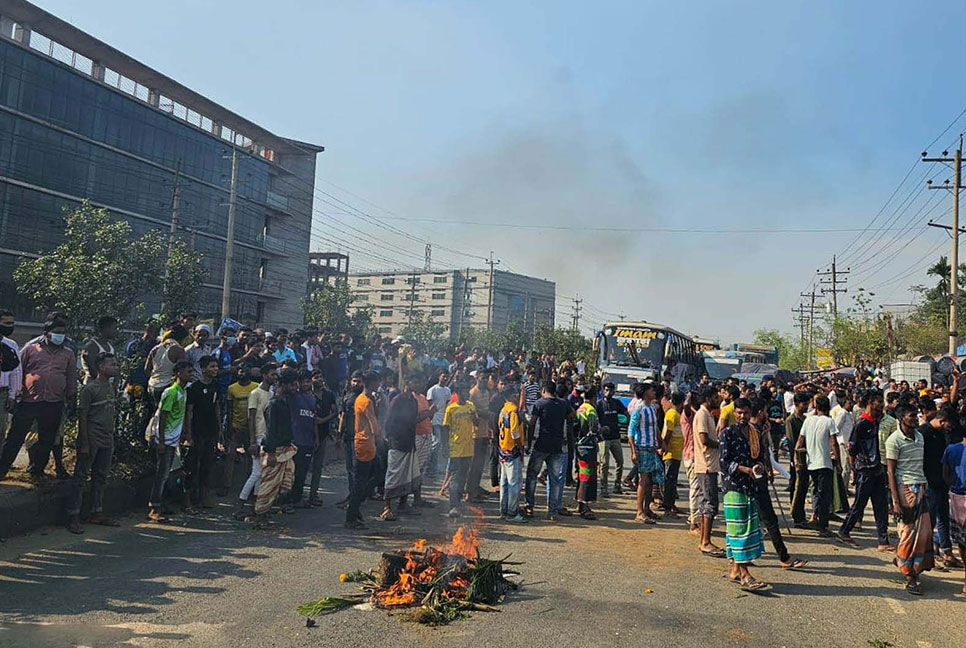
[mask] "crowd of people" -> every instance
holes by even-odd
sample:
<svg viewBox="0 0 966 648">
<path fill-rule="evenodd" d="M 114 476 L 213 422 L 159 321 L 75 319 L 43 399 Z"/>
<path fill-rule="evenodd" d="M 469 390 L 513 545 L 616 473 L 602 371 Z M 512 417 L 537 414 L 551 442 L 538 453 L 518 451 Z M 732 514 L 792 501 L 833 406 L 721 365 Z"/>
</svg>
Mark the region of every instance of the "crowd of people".
<svg viewBox="0 0 966 648">
<path fill-rule="evenodd" d="M 626 405 L 613 384 L 589 374 L 585 361 L 511 350 L 498 354 L 461 345 L 443 357 L 403 338 L 363 341 L 317 329 L 263 331 L 225 319 L 216 329 L 189 312 L 163 326 L 154 320 L 118 351 L 118 319 L 105 315 L 82 347 L 69 337 L 69 315 L 57 311 L 48 315 L 43 334 L 19 347 L 12 339 L 14 315 L 0 310 L 0 436 L 0 479 L 4 479 L 28 438 L 28 478 L 43 482 L 51 455 L 58 478 L 71 480 L 66 505 L 69 531 L 82 534 L 81 508 L 85 484 L 91 483 L 89 524 L 116 525 L 103 511 L 104 490 L 116 446 L 118 394 L 142 406 L 143 415 L 127 420 L 143 434 L 155 467 L 147 518 L 159 523 L 215 505 L 217 497 L 235 497 L 235 518 L 270 527 L 272 514 L 322 506 L 321 485 L 327 447 L 335 447 L 345 471 L 345 495 L 340 502 L 348 529 L 365 528 L 368 502 L 380 501 L 372 518 L 387 522 L 435 508 L 429 489 L 447 504 L 443 514 L 458 519 L 471 503 L 498 497 L 500 518 L 521 525 L 535 517 L 538 483 L 546 488 L 546 521 L 573 516 L 595 521 L 598 498 L 635 494 L 635 520 L 646 526 L 684 516 L 701 555 L 727 559 L 730 579 L 752 593 L 770 587 L 750 573 L 768 537 L 784 570 L 804 569 L 809 561 L 792 557 L 780 530 L 784 511 L 775 476 L 788 479 L 786 498 L 794 525 L 851 546 L 868 502 L 872 504 L 878 551 L 892 553 L 910 594 L 922 594 L 921 573 L 962 567 L 966 561 L 966 446 L 958 370 L 947 388 L 887 382 L 879 376 L 819 378 L 793 385 L 707 379 L 677 384 L 669 376 L 632 385 L 633 397 Z M 76 460 L 72 477 L 63 464 L 65 421 L 76 416 Z M 713 530 L 720 511 L 725 521 L 724 548 L 714 543 Z M 677 507 L 681 468 L 686 475 L 688 507 Z M 236 470 L 247 469 L 247 478 L 237 492 Z M 890 517 L 896 519 L 897 544 L 890 540 Z M 625 475 L 624 433 L 631 462 Z M 564 505 L 570 487 L 575 508 Z"/>
</svg>

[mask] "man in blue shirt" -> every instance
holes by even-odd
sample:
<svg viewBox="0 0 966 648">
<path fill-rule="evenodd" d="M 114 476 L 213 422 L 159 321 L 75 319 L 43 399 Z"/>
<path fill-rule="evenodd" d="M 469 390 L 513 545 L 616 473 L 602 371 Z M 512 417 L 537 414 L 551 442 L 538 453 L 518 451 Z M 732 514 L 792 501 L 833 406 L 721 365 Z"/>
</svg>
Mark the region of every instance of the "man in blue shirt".
<svg viewBox="0 0 966 648">
<path fill-rule="evenodd" d="M 525 491 L 525 511 L 528 516 L 533 515 L 537 474 L 546 462 L 548 478 L 548 506 L 547 519 L 554 522 L 557 516 L 572 516 L 571 512 L 562 506 L 563 484 L 566 455 L 563 448 L 565 422 L 573 416 L 573 412 L 566 400 L 556 397 L 556 385 L 550 380 L 543 385 L 542 396 L 534 405 L 532 415 L 528 423 L 527 443 L 530 456 L 527 468 Z"/>
<path fill-rule="evenodd" d="M 631 413 L 628 428 L 629 442 L 632 462 L 637 466 L 640 477 L 637 490 L 637 513 L 634 520 L 648 524 L 656 524 L 651 510 L 652 492 L 653 484 L 663 484 L 663 465 L 660 458 L 664 452 L 664 442 L 660 433 L 657 415 L 654 405 L 655 385 L 650 382 L 635 385 L 635 395 L 640 401 Z"/>
<path fill-rule="evenodd" d="M 273 339 L 276 344 L 276 349 L 273 354 L 276 363 L 281 364 L 286 360 L 290 360 L 298 364 L 298 358 L 294 351 L 288 345 L 288 329 L 280 328 L 273 334 Z"/>
</svg>

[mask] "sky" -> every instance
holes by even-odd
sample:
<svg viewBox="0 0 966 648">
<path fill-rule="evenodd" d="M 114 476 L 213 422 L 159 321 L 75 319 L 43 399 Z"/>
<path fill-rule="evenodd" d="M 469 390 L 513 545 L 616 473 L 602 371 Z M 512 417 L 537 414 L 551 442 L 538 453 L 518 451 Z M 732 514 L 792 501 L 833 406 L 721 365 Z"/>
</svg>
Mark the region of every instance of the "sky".
<svg viewBox="0 0 966 648">
<path fill-rule="evenodd" d="M 966 6 L 944 5 L 940 14 L 914 3 L 880 0 L 873 2 L 460 2 L 255 1 L 135 3 L 119 0 L 35 0 L 40 6 L 277 134 L 326 146 L 318 159 L 313 249 L 332 248 L 317 237 L 344 242 L 354 268 L 422 267 L 423 240 L 433 243 L 433 269 L 482 265 L 491 250 L 503 269 L 556 281 L 558 323 L 569 322 L 572 297 L 583 298 L 583 331 L 624 314 L 726 342 L 749 341 L 757 328 L 797 330 L 790 311 L 836 254 L 849 270 L 849 293 L 839 296 L 842 310 L 861 287 L 876 304 L 909 303 L 911 285 L 926 283 L 925 268 L 949 249 L 949 236 L 925 222 L 949 223 L 950 193 L 924 189 L 926 178 L 940 184 L 952 174 L 946 166 L 917 163 L 924 146 L 938 156 L 966 127 L 966 86 L 959 82 L 960 41 L 949 27 L 966 19 Z"/>
</svg>

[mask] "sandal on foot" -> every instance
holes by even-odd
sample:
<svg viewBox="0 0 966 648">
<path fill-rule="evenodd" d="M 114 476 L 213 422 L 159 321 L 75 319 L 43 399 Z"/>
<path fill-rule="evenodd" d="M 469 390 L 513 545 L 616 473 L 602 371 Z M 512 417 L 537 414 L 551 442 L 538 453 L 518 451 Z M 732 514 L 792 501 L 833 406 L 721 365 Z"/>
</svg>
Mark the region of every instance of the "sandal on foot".
<svg viewBox="0 0 966 648">
<path fill-rule="evenodd" d="M 721 558 L 725 557 L 726 553 L 722 548 L 716 548 L 711 550 L 699 549 L 701 553 L 708 556 L 717 558 Z"/>
<path fill-rule="evenodd" d="M 795 560 L 788 564 L 780 563 L 783 569 L 791 571 L 799 570 L 805 567 L 810 563 L 806 560 Z"/>
<path fill-rule="evenodd" d="M 383 521 L 388 522 L 396 521 L 397 519 L 393 513 L 389 512 L 384 512 L 379 515 L 379 519 Z"/>
<path fill-rule="evenodd" d="M 756 592 L 765 591 L 771 587 L 767 584 L 752 577 L 740 582 L 741 590 L 748 592 Z"/>
<path fill-rule="evenodd" d="M 923 595 L 921 583 L 917 581 L 906 584 L 905 589 L 908 593 L 914 595 L 919 596 Z"/>
</svg>

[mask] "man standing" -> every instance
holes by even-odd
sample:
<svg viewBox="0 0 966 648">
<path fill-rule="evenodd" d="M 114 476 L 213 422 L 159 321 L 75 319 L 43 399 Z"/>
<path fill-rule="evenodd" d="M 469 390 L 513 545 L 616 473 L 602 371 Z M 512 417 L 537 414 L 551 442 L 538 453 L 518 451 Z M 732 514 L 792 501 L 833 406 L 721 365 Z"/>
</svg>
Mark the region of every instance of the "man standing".
<svg viewBox="0 0 966 648">
<path fill-rule="evenodd" d="M 295 474 L 294 458 L 297 451 L 293 441 L 293 425 L 291 396 L 298 388 L 298 376 L 294 370 L 284 369 L 280 372 L 275 394 L 268 407 L 266 433 L 262 446 L 262 471 L 257 490 L 254 508 L 256 526 L 263 526 L 266 522 L 266 515 L 276 501 L 282 501 L 281 511 L 288 513 L 294 509 L 282 494 L 287 490 L 291 492 Z"/>
<path fill-rule="evenodd" d="M 498 444 L 498 454 L 501 466 L 500 493 L 500 513 L 502 518 L 508 521 L 519 523 L 528 521 L 519 511 L 519 499 L 521 487 L 523 464 L 524 436 L 517 403 L 517 395 L 510 389 L 503 392 L 504 405 L 500 412 L 498 420 L 499 433 Z"/>
<path fill-rule="evenodd" d="M 720 463 L 719 454 L 719 442 L 712 410 L 718 407 L 718 392 L 713 386 L 707 386 L 698 391 L 699 409 L 695 412 L 693 420 L 694 467 L 698 485 L 698 512 L 700 516 L 699 543 L 698 548 L 701 553 L 714 557 L 724 557 L 726 552 L 712 543 L 711 534 L 714 519 L 718 511 L 718 475 Z"/>
<path fill-rule="evenodd" d="M 84 347 L 82 353 L 82 359 L 86 374 L 86 381 L 94 380 L 97 375 L 94 365 L 100 354 L 104 353 L 115 354 L 113 342 L 117 335 L 118 321 L 114 316 L 105 316 L 98 319 L 96 326 L 96 332 Z"/>
<path fill-rule="evenodd" d="M 338 414 L 335 394 L 326 385 L 322 371 L 317 369 L 312 372 L 311 380 L 313 393 L 316 399 L 316 411 L 317 443 L 313 455 L 311 472 L 309 506 L 322 507 L 322 501 L 319 491 L 325 456 L 325 446 L 331 435 L 332 422 Z"/>
<path fill-rule="evenodd" d="M 296 507 L 303 508 L 302 499 L 306 479 L 312 463 L 313 455 L 319 442 L 317 434 L 316 416 L 317 402 L 312 391 L 311 373 L 306 369 L 298 370 L 298 389 L 288 397 L 292 412 L 293 440 L 297 450 L 294 459 L 294 480 L 288 502 Z"/>
<path fill-rule="evenodd" d="M 449 374 L 444 371 L 439 373 L 437 381 L 427 392 L 426 396 L 431 405 L 435 408 L 431 421 L 433 437 L 433 446 L 432 455 L 428 470 L 430 476 L 435 477 L 441 466 L 444 472 L 449 458 L 449 441 L 448 434 L 443 429 L 443 418 L 452 396 L 451 390 L 448 386 Z"/>
<path fill-rule="evenodd" d="M 376 442 L 379 437 L 380 431 L 375 406 L 375 392 L 381 380 L 378 374 L 370 371 L 363 374 L 361 381 L 363 389 L 354 400 L 354 436 L 353 440 L 354 458 L 353 484 L 351 496 L 346 507 L 345 527 L 355 529 L 366 528 L 361 519 L 360 507 L 365 496 L 376 457 Z"/>
<path fill-rule="evenodd" d="M 796 501 L 798 489 L 802 488 L 806 494 L 809 486 L 808 475 L 806 467 L 806 459 L 803 449 L 800 453 L 796 449 L 798 440 L 805 421 L 805 413 L 811 399 L 808 393 L 799 391 L 794 394 L 793 401 L 793 407 L 785 422 L 785 435 L 789 443 L 791 464 L 793 468 L 789 482 L 789 488 L 792 502 Z M 796 460 L 797 454 L 802 454 L 801 463 Z M 800 517 L 804 520 L 804 498 L 803 507 Z"/>
<path fill-rule="evenodd" d="M 113 454 L 114 442 L 115 391 L 111 381 L 120 373 L 117 358 L 111 353 L 104 352 L 89 361 L 88 368 L 95 372 L 95 378 L 87 383 L 80 393 L 78 411 L 78 430 L 76 444 L 76 461 L 73 488 L 67 499 L 68 531 L 77 534 L 84 532 L 79 521 L 83 490 L 89 474 L 92 475 L 90 523 L 106 526 L 118 526 L 117 522 L 105 516 L 103 512 L 104 491 Z"/>
<path fill-rule="evenodd" d="M 533 415 L 529 421 L 527 439 L 532 448 L 527 467 L 525 492 L 526 512 L 528 516 L 532 516 L 535 503 L 535 491 L 537 476 L 542 466 L 546 463 L 548 478 L 548 506 L 547 519 L 554 522 L 557 516 L 571 516 L 571 512 L 562 507 L 563 484 L 566 454 L 563 450 L 564 434 L 564 426 L 572 411 L 567 401 L 556 397 L 556 385 L 552 382 L 546 382 L 543 387 L 542 396 L 534 406 Z"/>
<path fill-rule="evenodd" d="M 678 473 L 683 456 L 683 449 L 682 414 L 685 396 L 682 392 L 672 392 L 670 396 L 670 406 L 665 413 L 663 431 L 663 440 L 666 451 L 664 458 L 665 462 L 664 488 L 662 503 L 663 509 L 673 516 L 677 516 L 679 511 L 676 505 Z"/>
<path fill-rule="evenodd" d="M 157 412 L 158 424 L 151 441 L 156 453 L 156 469 L 149 502 L 149 520 L 156 523 L 169 521 L 163 510 L 163 495 L 175 453 L 181 441 L 186 409 L 187 398 L 185 388 L 192 376 L 192 364 L 184 359 L 174 365 L 173 370 L 174 382 L 161 394 Z"/>
<path fill-rule="evenodd" d="M 193 381 L 200 380 L 202 371 L 200 365 L 200 359 L 208 354 L 207 343 L 211 333 L 210 327 L 206 324 L 198 324 L 194 330 L 194 337 L 192 343 L 188 345 L 184 348 L 185 359 L 193 363 Z"/>
<path fill-rule="evenodd" d="M 30 471 L 32 479 L 39 481 L 45 478 L 44 472 L 66 407 L 72 410 L 77 390 L 77 370 L 75 353 L 65 346 L 66 334 L 66 320 L 56 318 L 45 322 L 43 336 L 39 341 L 27 344 L 21 352 L 21 366 L 24 382 L 9 433 L 0 452 L 0 481 L 5 477 L 22 446 L 28 432 L 36 421 L 39 440 L 31 449 L 31 462 Z"/>
<path fill-rule="evenodd" d="M 834 423 L 829 416 L 830 405 L 827 396 L 817 396 L 814 401 L 815 413 L 806 419 L 796 444 L 796 469 L 801 471 L 803 462 L 808 472 L 808 476 L 815 484 L 816 494 L 815 509 L 817 521 L 812 527 L 823 537 L 832 537 L 828 527 L 833 486 L 832 485 L 834 463 L 839 461 L 839 446 L 836 438 L 838 433 Z M 797 527 L 806 527 L 804 510 L 805 488 L 798 488 L 793 503 L 793 517 Z M 805 460 L 802 459 L 801 450 L 805 450 Z"/>
<path fill-rule="evenodd" d="M 260 377 L 260 369 L 241 364 L 236 375 L 237 380 L 229 386 L 227 393 L 227 406 L 229 421 L 229 435 L 222 483 L 221 496 L 227 495 L 232 486 L 235 464 L 239 459 L 237 449 L 249 447 L 248 422 L 248 403 L 250 394 L 257 388 Z"/>
<path fill-rule="evenodd" d="M 474 437 L 474 452 L 466 486 L 466 490 L 471 500 L 478 500 L 488 497 L 490 493 L 484 490 L 480 485 L 484 468 L 490 456 L 491 418 L 489 409 L 491 396 L 488 383 L 489 379 L 489 373 L 483 369 L 477 371 L 476 384 L 469 392 L 469 398 L 473 403 L 479 418 Z"/>
<path fill-rule="evenodd" d="M 880 422 L 883 414 L 883 398 L 881 392 L 873 391 L 862 396 L 865 408 L 853 428 L 848 449 L 851 458 L 855 483 L 855 498 L 836 538 L 852 546 L 858 546 L 849 534 L 858 521 L 862 519 L 867 504 L 871 499 L 876 527 L 878 543 L 877 551 L 883 552 L 895 550 L 888 540 L 888 512 L 886 472 L 879 451 L 878 439 Z"/>
<path fill-rule="evenodd" d="M 615 465 L 614 494 L 622 494 L 621 481 L 623 470 L 623 450 L 620 437 L 620 424 L 619 420 L 621 416 L 628 417 L 627 409 L 621 401 L 614 397 L 615 389 L 614 383 L 608 382 L 603 385 L 603 399 L 597 407 L 598 414 L 601 427 L 601 438 L 599 462 L 601 483 L 601 496 L 608 497 L 610 464 L 612 457 Z"/>
<path fill-rule="evenodd" d="M 647 524 L 656 524 L 651 507 L 653 484 L 662 485 L 664 471 L 660 457 L 664 450 L 664 444 L 659 433 L 657 416 L 653 402 L 655 390 L 654 384 L 649 382 L 636 384 L 635 395 L 641 400 L 631 413 L 628 432 L 632 462 L 637 466 L 640 479 L 637 489 L 637 511 L 635 520 Z"/>
<path fill-rule="evenodd" d="M 456 400 L 448 405 L 445 411 L 443 421 L 444 430 L 449 436 L 449 467 L 447 477 L 450 483 L 449 490 L 450 518 L 460 517 L 466 479 L 473 459 L 474 445 L 474 432 L 479 419 L 475 406 L 472 401 L 468 400 L 469 386 L 463 382 L 457 382 L 453 389 Z M 445 480 L 442 488 L 446 488 Z"/>
<path fill-rule="evenodd" d="M 852 413 L 853 401 L 850 392 L 840 388 L 834 391 L 836 395 L 837 404 L 833 406 L 830 415 L 838 431 L 839 455 L 841 459 L 841 475 L 846 489 L 852 482 L 852 468 L 847 450 L 854 426 L 854 421 Z M 847 493 L 843 492 L 840 496 L 840 501 L 845 499 Z"/>
<path fill-rule="evenodd" d="M 203 356 L 199 362 L 202 372 L 201 378 L 191 383 L 187 389 L 187 407 L 184 430 L 183 444 L 187 449 L 185 459 L 186 474 L 185 511 L 190 513 L 196 504 L 206 508 L 213 508 L 215 504 L 210 497 L 209 491 L 211 474 L 215 461 L 215 452 L 218 439 L 221 420 L 217 386 L 214 382 L 218 374 L 218 362 L 213 356 Z"/>
<path fill-rule="evenodd" d="M 597 457 L 600 440 L 600 423 L 595 405 L 597 398 L 597 388 L 591 385 L 582 392 L 582 402 L 576 411 L 576 457 L 578 464 L 578 478 L 576 498 L 578 505 L 578 513 L 584 520 L 597 520 L 590 506 L 597 500 Z"/>
<path fill-rule="evenodd" d="M 261 381 L 257 388 L 249 393 L 247 403 L 247 419 L 248 443 L 247 450 L 252 462 L 251 471 L 239 494 L 238 510 L 235 514 L 235 519 L 245 519 L 248 515 L 248 501 L 250 497 L 257 489 L 261 475 L 261 448 L 267 429 L 267 413 L 268 407 L 273 397 L 273 390 L 278 378 L 278 371 L 275 363 L 268 363 L 261 367 Z"/>
<path fill-rule="evenodd" d="M 924 442 L 922 435 L 916 430 L 917 416 L 916 409 L 911 405 L 900 402 L 895 411 L 900 428 L 890 436 L 886 443 L 886 454 L 889 485 L 898 520 L 899 541 L 896 551 L 896 564 L 906 580 L 906 592 L 921 596 L 922 592 L 919 576 L 923 571 L 931 570 L 934 565 L 932 530 L 925 496 L 927 483 L 923 468 Z"/>
<path fill-rule="evenodd" d="M 343 452 L 344 456 L 347 484 L 347 493 L 345 499 L 336 505 L 343 508 L 347 505 L 354 491 L 354 476 L 355 454 L 354 450 L 355 422 L 355 402 L 358 396 L 364 391 L 363 372 L 357 370 L 352 375 L 343 398 L 342 411 L 337 434 L 338 446 Z"/>
<path fill-rule="evenodd" d="M 385 506 L 380 518 L 384 521 L 392 521 L 396 519 L 392 506 L 393 500 L 398 500 L 398 510 L 403 512 L 407 507 L 406 502 L 408 495 L 418 493 L 421 486 L 421 476 L 416 451 L 416 429 L 418 414 L 418 405 L 411 388 L 415 382 L 415 374 L 410 374 L 405 378 L 404 389 L 390 402 L 385 429 L 385 434 L 388 446 L 387 465 L 384 496 Z M 412 513 L 418 514 L 419 510 Z"/>
<path fill-rule="evenodd" d="M 15 328 L 15 319 L 12 311 L 5 309 L 0 309 L 0 344 L 12 355 L 11 362 L 16 359 L 16 365 L 8 370 L 5 366 L 0 373 L 0 449 L 2 447 L 7 431 L 8 416 L 14 409 L 16 401 L 22 385 L 23 374 L 19 357 L 20 351 L 19 345 L 10 337 L 13 333 Z"/>
<path fill-rule="evenodd" d="M 944 407 L 936 412 L 927 422 L 917 428 L 924 441 L 923 449 L 924 457 L 923 468 L 927 483 L 926 496 L 927 504 L 934 531 L 933 539 L 935 553 L 947 568 L 961 567 L 952 552 L 950 529 L 949 490 L 943 474 L 942 456 L 950 442 L 949 435 L 952 429 L 952 414 Z"/>
</svg>

